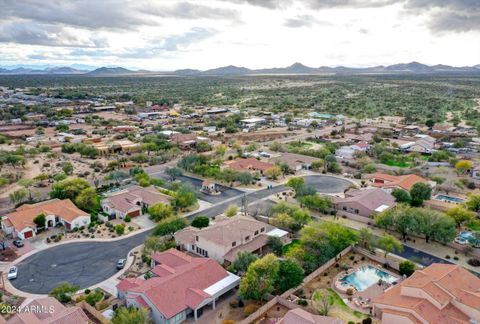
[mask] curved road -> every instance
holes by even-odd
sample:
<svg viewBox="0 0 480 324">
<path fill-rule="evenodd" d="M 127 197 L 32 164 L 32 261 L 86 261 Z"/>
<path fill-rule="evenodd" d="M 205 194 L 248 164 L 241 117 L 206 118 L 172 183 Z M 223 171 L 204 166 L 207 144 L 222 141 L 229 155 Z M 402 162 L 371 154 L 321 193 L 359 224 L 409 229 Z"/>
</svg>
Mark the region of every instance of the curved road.
<svg viewBox="0 0 480 324">
<path fill-rule="evenodd" d="M 120 240 L 108 242 L 85 242 L 62 244 L 36 253 L 17 264 L 18 270 L 18 278 L 11 281 L 14 287 L 22 291 L 38 294 L 46 294 L 60 283 L 66 281 L 72 284 L 79 285 L 82 289 L 92 286 L 109 278 L 117 272 L 116 265 L 117 260 L 126 257 L 129 251 L 143 243 L 145 239 L 151 232 L 151 230 Z M 222 213 L 232 204 L 241 205 L 244 198 L 249 204 L 274 194 L 285 190 L 284 184 L 269 189 L 265 189 L 239 195 L 199 212 L 191 214 L 187 218 L 191 219 L 198 215 L 213 217 Z M 348 180 L 322 175 L 304 176 L 306 184 L 315 188 L 319 193 L 333 193 L 342 192 L 352 184 Z"/>
<path fill-rule="evenodd" d="M 130 250 L 142 244 L 146 238 L 153 230 L 149 230 L 121 240 L 108 242 L 90 242 L 68 243 L 49 248 L 34 254 L 17 264 L 18 270 L 18 278 L 11 281 L 12 285 L 19 290 L 31 293 L 40 294 L 47 294 L 60 283 L 66 281 L 74 285 L 78 285 L 82 288 L 86 288 L 96 284 L 109 278 L 117 272 L 116 265 L 118 259 L 125 258 Z"/>
</svg>

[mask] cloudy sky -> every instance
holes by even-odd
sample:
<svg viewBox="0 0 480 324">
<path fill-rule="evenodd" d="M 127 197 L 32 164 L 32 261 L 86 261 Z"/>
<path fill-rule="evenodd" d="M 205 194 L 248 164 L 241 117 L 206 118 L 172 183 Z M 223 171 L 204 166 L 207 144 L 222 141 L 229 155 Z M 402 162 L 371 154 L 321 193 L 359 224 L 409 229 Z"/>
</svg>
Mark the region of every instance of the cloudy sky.
<svg viewBox="0 0 480 324">
<path fill-rule="evenodd" d="M 416 61 L 428 64 L 448 64 L 458 66 L 480 64 L 480 0 L 189 0 L 0 0 L 0 65 L 27 64 L 40 64 L 68 65 L 75 64 L 121 66 L 154 70 L 172 70 L 182 68 L 207 69 L 231 64 L 253 68 L 286 66 L 298 61 L 310 66 L 366 66 Z"/>
</svg>

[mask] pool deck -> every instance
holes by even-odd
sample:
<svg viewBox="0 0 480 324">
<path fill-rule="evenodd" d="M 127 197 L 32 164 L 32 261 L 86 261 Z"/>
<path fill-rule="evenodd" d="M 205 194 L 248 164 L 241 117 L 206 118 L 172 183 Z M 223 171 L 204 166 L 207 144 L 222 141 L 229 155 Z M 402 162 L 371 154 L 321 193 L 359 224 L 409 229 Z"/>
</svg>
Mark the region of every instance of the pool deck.
<svg viewBox="0 0 480 324">
<path fill-rule="evenodd" d="M 335 290 L 342 298 L 349 307 L 360 312 L 370 314 L 372 309 L 371 300 L 383 294 L 385 290 L 391 287 L 393 285 L 383 281 L 382 285 L 378 285 L 378 283 L 374 283 L 362 291 L 357 291 L 355 287 L 349 286 L 354 289 L 354 294 L 350 296 L 346 294 L 346 290 L 350 287 L 344 287 L 341 285 L 341 281 L 345 276 L 353 273 L 363 267 L 370 266 L 386 273 L 393 277 L 397 278 L 397 284 L 403 280 L 403 279 L 400 275 L 387 270 L 372 263 L 355 266 L 354 268 L 343 271 L 336 275 L 332 281 L 331 288 Z"/>
</svg>

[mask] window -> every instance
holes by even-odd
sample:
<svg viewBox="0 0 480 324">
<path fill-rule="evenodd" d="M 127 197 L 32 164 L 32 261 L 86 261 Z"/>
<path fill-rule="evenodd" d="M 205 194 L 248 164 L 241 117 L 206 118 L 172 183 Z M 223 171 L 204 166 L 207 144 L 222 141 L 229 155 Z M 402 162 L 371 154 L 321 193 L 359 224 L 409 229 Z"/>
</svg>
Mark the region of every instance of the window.
<svg viewBox="0 0 480 324">
<path fill-rule="evenodd" d="M 175 318 L 175 322 L 176 322 L 180 321 L 183 317 L 182 313 L 180 313 L 176 315 Z"/>
<path fill-rule="evenodd" d="M 254 232 L 254 235 L 258 235 L 259 233 L 258 229 L 257 231 Z"/>
<path fill-rule="evenodd" d="M 250 236 L 246 236 L 245 239 L 245 241 L 248 241 L 250 238 Z"/>
<path fill-rule="evenodd" d="M 355 209 L 355 214 L 359 214 L 359 210 L 357 209 Z"/>
<path fill-rule="evenodd" d="M 260 231 L 260 232 L 264 232 L 265 231 L 265 227 L 262 227 Z"/>
<path fill-rule="evenodd" d="M 342 209 L 345 211 L 347 210 L 347 207 L 345 206 L 344 205 Z"/>
<path fill-rule="evenodd" d="M 232 247 L 235 247 L 236 245 L 236 241 L 232 242 Z"/>
<path fill-rule="evenodd" d="M 199 237 L 197 236 L 196 235 L 195 239 L 198 243 L 199 240 Z"/>
</svg>

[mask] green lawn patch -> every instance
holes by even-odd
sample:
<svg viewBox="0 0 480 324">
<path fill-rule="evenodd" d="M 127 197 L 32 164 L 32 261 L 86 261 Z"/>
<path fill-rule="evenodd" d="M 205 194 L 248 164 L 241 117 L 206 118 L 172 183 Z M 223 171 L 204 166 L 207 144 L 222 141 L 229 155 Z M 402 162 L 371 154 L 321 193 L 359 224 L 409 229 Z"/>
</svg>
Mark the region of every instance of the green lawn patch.
<svg viewBox="0 0 480 324">
<path fill-rule="evenodd" d="M 294 239 L 288 244 L 284 245 L 282 249 L 283 249 L 283 253 L 284 255 L 288 253 L 287 252 L 296 247 L 301 245 L 300 241 L 298 239 Z"/>
<path fill-rule="evenodd" d="M 404 168 L 412 166 L 410 162 L 397 161 L 393 160 L 389 160 L 383 163 L 384 164 L 390 166 Z"/>
<path fill-rule="evenodd" d="M 480 221 L 478 220 L 473 220 L 471 221 L 465 225 L 465 227 L 473 231 L 480 231 Z"/>
</svg>

